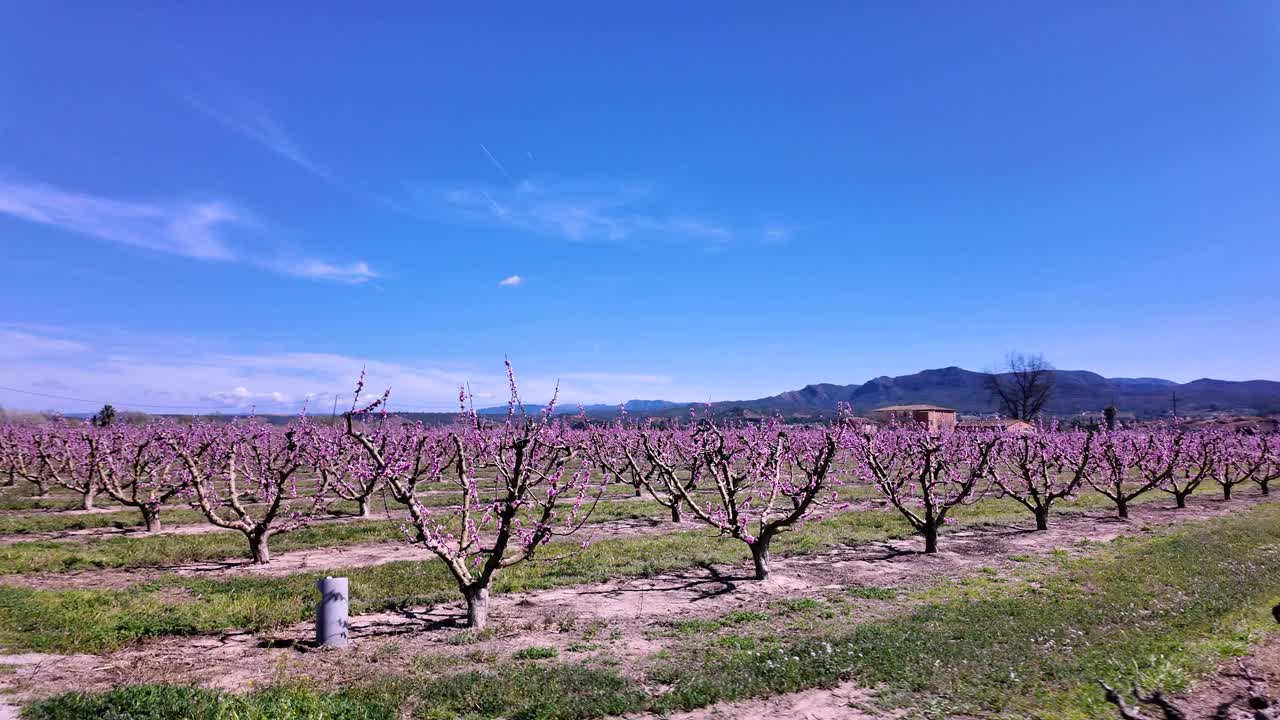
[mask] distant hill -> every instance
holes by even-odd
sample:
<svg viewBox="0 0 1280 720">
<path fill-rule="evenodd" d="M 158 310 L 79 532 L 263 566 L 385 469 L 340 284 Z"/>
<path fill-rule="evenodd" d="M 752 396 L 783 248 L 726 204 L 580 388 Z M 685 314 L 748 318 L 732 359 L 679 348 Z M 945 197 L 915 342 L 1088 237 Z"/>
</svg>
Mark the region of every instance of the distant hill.
<svg viewBox="0 0 1280 720">
<path fill-rule="evenodd" d="M 831 417 L 841 403 L 848 403 L 858 415 L 879 407 L 895 404 L 927 403 L 954 408 L 963 413 L 988 413 L 997 411 L 986 388 L 987 374 L 950 366 L 896 377 L 880 376 L 859 384 L 842 385 L 823 382 L 759 399 L 717 402 L 710 405 L 713 415 L 748 418 L 779 414 L 794 419 Z M 1167 415 L 1175 392 L 1180 416 L 1225 412 L 1252 415 L 1280 414 L 1280 382 L 1266 380 L 1234 381 L 1204 379 L 1182 384 L 1159 378 L 1106 378 L 1090 371 L 1055 371 L 1057 390 L 1047 409 L 1051 414 L 1070 415 L 1099 410 L 1114 402 L 1121 411 L 1132 411 L 1141 418 Z M 673 417 L 685 413 L 694 404 L 654 400 L 627 402 L 628 413 L 660 417 Z M 586 408 L 587 414 L 597 418 L 617 415 L 617 405 L 593 405 Z M 577 406 L 567 405 L 556 408 L 558 413 L 578 413 Z M 480 410 L 485 414 L 503 414 L 507 409 L 503 406 Z M 525 406 L 533 413 L 536 406 Z"/>
<path fill-rule="evenodd" d="M 1107 378 L 1089 371 L 1055 371 L 1056 392 L 1047 409 L 1051 414 L 1070 415 L 1088 411 L 1097 411 L 1114 402 L 1118 408 L 1146 417 L 1163 415 L 1170 410 L 1172 399 L 1176 393 L 1179 414 L 1188 415 L 1222 411 L 1256 414 L 1280 413 L 1280 382 L 1264 380 L 1230 381 L 1203 379 L 1183 384 L 1159 378 Z M 965 413 L 993 412 L 997 409 L 986 387 L 988 374 L 948 366 L 897 377 L 880 376 L 860 385 L 816 384 L 768 398 L 716 404 L 716 411 L 750 410 L 825 415 L 835 411 L 838 403 L 847 402 L 859 415 L 889 404 L 926 403 L 951 407 Z"/>
<path fill-rule="evenodd" d="M 687 408 L 688 404 L 662 400 L 629 400 L 622 404 L 628 413 L 650 413 L 677 407 Z M 620 405 L 614 404 L 591 404 L 582 408 L 588 415 L 617 414 L 620 410 Z M 509 406 L 503 405 L 478 409 L 476 412 L 481 415 L 506 415 Z M 580 411 L 576 404 L 558 404 L 554 412 L 558 415 L 566 414 L 573 415 Z M 525 411 L 530 414 L 539 413 L 545 409 L 545 405 L 524 404 Z"/>
</svg>

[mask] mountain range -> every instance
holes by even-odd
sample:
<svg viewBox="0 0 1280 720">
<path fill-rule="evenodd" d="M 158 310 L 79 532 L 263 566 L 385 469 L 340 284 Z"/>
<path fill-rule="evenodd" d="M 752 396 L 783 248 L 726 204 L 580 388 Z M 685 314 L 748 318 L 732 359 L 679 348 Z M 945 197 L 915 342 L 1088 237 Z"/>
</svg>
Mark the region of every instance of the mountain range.
<svg viewBox="0 0 1280 720">
<path fill-rule="evenodd" d="M 1073 415 L 1088 411 L 1098 412 L 1111 403 L 1122 412 L 1131 412 L 1140 418 L 1168 415 L 1176 398 L 1178 415 L 1186 416 L 1222 412 L 1246 415 L 1280 414 L 1280 382 L 1265 380 L 1235 381 L 1201 379 L 1182 384 L 1159 378 L 1107 378 L 1089 371 L 1055 370 L 1056 392 L 1045 410 L 1053 415 Z M 887 405 L 923 403 L 953 408 L 961 413 L 980 414 L 997 412 L 987 387 L 988 374 L 948 366 L 896 377 L 882 376 L 857 384 L 846 385 L 819 383 L 765 398 L 711 403 L 713 415 L 781 415 L 794 418 L 831 416 L 842 402 L 850 405 L 857 415 Z M 647 416 L 677 416 L 704 404 L 678 403 L 661 400 L 638 400 L 625 403 L 628 413 Z M 594 405 L 584 408 L 588 415 L 598 417 L 618 414 L 618 405 Z M 486 414 L 506 413 L 506 406 L 480 410 Z M 557 413 L 578 413 L 577 406 L 561 406 Z"/>
</svg>

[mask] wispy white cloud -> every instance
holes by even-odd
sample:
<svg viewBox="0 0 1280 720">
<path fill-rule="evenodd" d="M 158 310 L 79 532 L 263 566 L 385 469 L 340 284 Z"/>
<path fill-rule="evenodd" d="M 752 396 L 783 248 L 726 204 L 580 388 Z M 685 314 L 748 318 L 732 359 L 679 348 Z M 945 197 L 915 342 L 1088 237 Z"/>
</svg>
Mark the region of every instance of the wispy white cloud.
<svg viewBox="0 0 1280 720">
<path fill-rule="evenodd" d="M 244 212 L 229 203 L 218 201 L 188 202 L 139 202 L 118 200 L 58 188 L 40 183 L 26 183 L 0 179 L 0 214 L 119 244 L 205 261 L 240 262 L 292 276 L 350 283 L 363 282 L 380 276 L 365 261 L 343 264 L 313 259 L 292 260 L 268 259 L 260 250 L 250 253 L 236 248 L 228 238 L 232 231 L 254 229 Z"/>
<path fill-rule="evenodd" d="M 242 407 L 247 404 L 268 403 L 275 405 L 289 404 L 293 399 L 281 392 L 253 392 L 241 385 L 230 391 L 220 391 L 209 394 L 204 399 L 209 400 L 221 405 L 229 407 Z"/>
<path fill-rule="evenodd" d="M 362 367 L 367 369 L 366 387 L 377 393 L 389 386 L 393 410 L 420 410 L 450 412 L 457 409 L 458 387 L 469 386 L 479 402 L 505 397 L 506 381 L 501 361 L 474 368 L 439 362 L 390 362 L 335 353 L 305 352 L 232 352 L 213 350 L 205 343 L 193 351 L 161 337 L 150 343 L 133 337 L 125 351 L 114 345 L 109 333 L 101 338 L 36 333 L 0 327 L 0 348 L 22 348 L 22 352 L 0 352 L 0 385 L 90 400 L 82 407 L 73 402 L 0 391 L 0 404 L 8 408 L 90 410 L 94 401 L 110 402 L 120 408 L 150 410 L 154 412 L 257 408 L 261 412 L 292 413 L 307 401 L 312 412 L 328 412 L 337 398 L 339 411 L 351 406 L 351 392 Z M 517 362 L 517 374 L 526 403 L 546 402 L 558 386 L 562 403 L 614 403 L 633 398 L 662 397 L 675 400 L 704 396 L 704 389 L 680 386 L 667 376 L 651 373 L 580 371 L 562 373 L 522 372 Z"/>
<path fill-rule="evenodd" d="M 342 192 L 359 200 L 372 203 L 403 215 L 417 217 L 417 213 L 389 195 L 383 194 L 360 187 L 319 161 L 270 113 L 259 106 L 247 102 L 229 103 L 225 106 L 216 106 L 193 96 L 187 96 L 187 101 L 192 107 L 224 127 L 252 141 L 278 157 L 298 167 Z"/>
<path fill-rule="evenodd" d="M 88 350 L 88 346 L 75 340 L 31 333 L 20 330 L 0 328 L 0 358 L 16 358 L 20 357 L 31 358 L 49 355 L 57 355 L 84 352 Z"/>
<path fill-rule="evenodd" d="M 458 220 L 516 229 L 578 241 L 602 240 L 621 241 L 639 237 L 690 240 L 718 243 L 733 239 L 737 233 L 726 224 L 695 215 L 666 213 L 655 209 L 655 199 L 646 187 L 604 182 L 564 182 L 550 177 L 538 181 L 522 180 L 511 188 L 486 187 L 480 186 L 448 190 L 432 196 Z"/>
<path fill-rule="evenodd" d="M 337 264 L 314 259 L 300 261 L 295 263 L 283 262 L 275 263 L 274 267 L 281 272 L 299 277 L 330 280 L 352 284 L 363 283 L 381 276 L 366 263 L 362 261 L 345 264 Z"/>
<path fill-rule="evenodd" d="M 217 234 L 219 230 L 240 220 L 239 213 L 230 205 L 220 202 L 184 203 L 143 203 L 122 201 L 69 191 L 38 183 L 22 183 L 0 180 L 0 212 L 26 221 L 58 227 L 81 234 L 132 246 L 204 260 L 232 260 L 235 256 L 228 244 Z"/>
<path fill-rule="evenodd" d="M 339 183 L 337 176 L 330 170 L 314 160 L 294 138 L 267 112 L 261 108 L 245 103 L 240 103 L 235 110 L 220 109 L 189 95 L 186 100 L 196 109 L 225 127 L 246 137 L 278 156 L 296 165 L 319 178 L 332 183 Z"/>
<path fill-rule="evenodd" d="M 499 286 L 510 287 L 518 286 L 523 284 L 524 280 L 520 275 L 512 275 L 505 278 L 499 282 Z"/>
</svg>

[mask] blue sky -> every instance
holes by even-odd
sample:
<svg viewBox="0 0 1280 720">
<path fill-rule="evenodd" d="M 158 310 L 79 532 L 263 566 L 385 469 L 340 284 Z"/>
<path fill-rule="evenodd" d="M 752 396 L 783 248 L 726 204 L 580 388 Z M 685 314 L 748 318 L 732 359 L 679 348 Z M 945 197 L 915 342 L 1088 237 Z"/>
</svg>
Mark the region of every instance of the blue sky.
<svg viewBox="0 0 1280 720">
<path fill-rule="evenodd" d="M 816 381 L 847 383 L 953 364 L 983 370 L 1011 349 L 1044 352 L 1058 367 L 1175 379 L 1280 377 L 1276 296 L 1280 266 L 1280 6 L 1270 2 L 1116 3 L 549 3 L 451 7 L 441 4 L 335 5 L 0 2 L 0 235 L 6 284 L 0 311 L 0 386 L 137 407 L 289 408 L 310 394 L 320 406 L 348 391 L 363 364 L 402 408 L 449 409 L 462 381 L 484 402 L 501 394 L 502 357 L 512 357 L 530 400 L 543 400 L 558 378 L 566 401 L 735 399 L 768 395 Z M 5 407 L 93 409 L 82 403 L 0 391 Z"/>
</svg>

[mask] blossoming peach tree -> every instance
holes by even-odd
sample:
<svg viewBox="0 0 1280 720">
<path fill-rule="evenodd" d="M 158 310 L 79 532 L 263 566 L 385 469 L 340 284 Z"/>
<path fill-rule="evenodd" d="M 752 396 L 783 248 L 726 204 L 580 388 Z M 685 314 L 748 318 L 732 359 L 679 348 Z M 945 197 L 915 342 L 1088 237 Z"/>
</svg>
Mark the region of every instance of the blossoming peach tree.
<svg viewBox="0 0 1280 720">
<path fill-rule="evenodd" d="M 756 580 L 766 580 L 771 570 L 770 544 L 780 534 L 796 528 L 837 497 L 830 489 L 837 481 L 837 460 L 847 428 L 840 423 L 826 428 L 786 428 L 776 419 L 754 424 L 715 423 L 704 419 L 691 427 L 679 427 L 661 433 L 645 432 L 638 435 L 650 464 L 658 469 L 647 481 L 658 497 L 670 497 L 697 520 L 730 537 L 743 541 L 750 548 Z M 701 479 L 707 487 L 704 493 L 694 492 Z"/>
<path fill-rule="evenodd" d="M 192 502 L 214 526 L 238 531 L 245 536 L 253 563 L 270 563 L 269 539 L 307 526 L 311 520 L 326 514 L 330 497 L 321 486 L 299 487 L 299 471 L 308 464 L 308 454 L 316 450 L 310 443 L 311 425 L 304 418 L 285 429 L 254 420 L 233 422 L 221 425 L 202 423 L 167 438 L 166 442 L 181 463 L 193 492 Z"/>
<path fill-rule="evenodd" d="M 1038 532 L 1047 530 L 1052 505 L 1059 500 L 1073 498 L 1081 486 L 1085 472 L 1092 459 L 1093 433 L 1063 432 L 1053 425 L 1047 426 L 1036 424 L 1029 432 L 1002 439 L 992 456 L 990 467 L 992 480 L 1005 496 L 1011 497 L 1033 514 Z"/>
<path fill-rule="evenodd" d="M 851 437 L 850 447 L 859 474 L 872 482 L 924 540 L 924 553 L 936 553 L 938 548 L 938 531 L 951 520 L 950 514 L 955 508 L 976 502 L 985 493 L 1001 438 L 992 432 L 932 431 L 922 426 L 908 425 Z"/>
<path fill-rule="evenodd" d="M 590 462 L 580 453 L 582 433 L 554 416 L 555 399 L 536 415 L 524 411 L 511 366 L 507 363 L 510 400 L 505 419 L 491 424 L 475 412 L 465 391 L 458 396 L 462 407 L 458 423 L 452 428 L 436 429 L 410 424 L 360 422 L 385 406 L 390 393 L 346 415 L 347 434 L 359 444 L 370 463 L 355 469 L 356 474 L 374 473 L 384 478 L 390 497 L 408 509 L 408 520 L 401 526 L 410 542 L 423 546 L 441 560 L 452 576 L 467 604 L 467 626 L 479 629 L 487 625 L 490 587 L 497 572 L 528 560 L 555 537 L 571 535 L 582 527 L 606 485 L 604 479 L 594 479 Z M 433 507 L 422 501 L 423 487 L 444 483 L 462 496 L 457 506 Z M 356 394 L 357 400 L 365 382 L 362 375 Z"/>
</svg>

